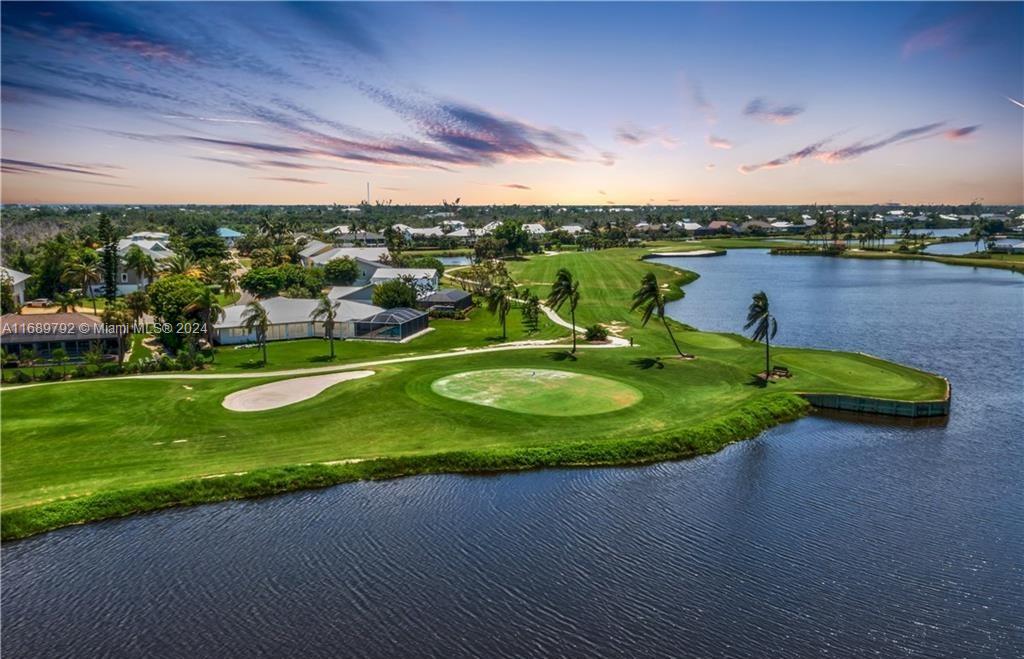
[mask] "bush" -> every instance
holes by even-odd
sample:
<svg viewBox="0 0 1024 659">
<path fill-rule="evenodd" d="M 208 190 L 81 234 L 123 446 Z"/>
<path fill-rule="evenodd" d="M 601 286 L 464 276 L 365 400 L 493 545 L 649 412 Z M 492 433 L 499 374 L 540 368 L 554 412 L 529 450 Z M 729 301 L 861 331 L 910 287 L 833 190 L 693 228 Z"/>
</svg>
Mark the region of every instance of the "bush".
<svg viewBox="0 0 1024 659">
<path fill-rule="evenodd" d="M 373 304 L 384 309 L 390 309 L 400 307 L 414 307 L 416 302 L 416 293 L 414 287 L 408 283 L 399 279 L 395 279 L 383 283 L 376 286 L 373 292 Z"/>
<path fill-rule="evenodd" d="M 15 371 L 13 381 L 17 383 L 29 383 L 32 379 L 31 375 L 19 369 Z"/>
<path fill-rule="evenodd" d="M 124 372 L 124 370 L 120 364 L 114 363 L 108 363 L 110 364 L 105 364 L 100 367 L 99 373 L 105 376 L 116 375 L 120 374 Z"/>
<path fill-rule="evenodd" d="M 60 380 L 62 377 L 62 373 L 61 371 L 51 367 L 47 367 L 41 374 L 41 379 L 45 381 L 51 381 Z"/>
<path fill-rule="evenodd" d="M 608 335 L 607 329 L 600 325 L 596 324 L 590 326 L 585 329 L 585 337 L 587 341 L 603 341 L 607 339 Z"/>
<path fill-rule="evenodd" d="M 176 360 L 175 360 L 177 368 L 184 370 L 191 370 L 195 364 L 195 361 L 191 354 L 183 351 L 178 354 Z"/>
<path fill-rule="evenodd" d="M 327 282 L 336 285 L 351 285 L 360 275 L 360 270 L 357 263 L 353 259 L 346 257 L 330 260 L 323 268 L 324 276 Z"/>
<path fill-rule="evenodd" d="M 79 378 L 84 378 L 89 377 L 89 373 L 85 366 L 86 365 L 78 365 L 74 371 L 74 377 Z"/>
</svg>

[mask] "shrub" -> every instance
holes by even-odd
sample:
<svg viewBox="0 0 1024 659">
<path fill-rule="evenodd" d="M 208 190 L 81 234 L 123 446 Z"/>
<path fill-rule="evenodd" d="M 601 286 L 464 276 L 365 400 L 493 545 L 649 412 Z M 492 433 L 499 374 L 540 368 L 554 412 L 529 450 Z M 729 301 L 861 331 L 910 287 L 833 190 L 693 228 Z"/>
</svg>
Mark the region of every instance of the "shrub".
<svg viewBox="0 0 1024 659">
<path fill-rule="evenodd" d="M 416 293 L 414 287 L 408 283 L 399 279 L 395 279 L 383 283 L 376 286 L 373 293 L 373 304 L 386 309 L 390 309 L 398 307 L 414 307 L 416 302 Z"/>
<path fill-rule="evenodd" d="M 596 324 L 586 328 L 585 333 L 585 337 L 587 341 L 603 341 L 607 339 L 608 335 L 607 329 L 600 325 Z"/>
<path fill-rule="evenodd" d="M 51 381 L 60 380 L 62 376 L 62 372 L 58 370 L 51 367 L 47 367 L 41 374 L 41 379 L 45 381 Z"/>
<path fill-rule="evenodd" d="M 360 270 L 357 263 L 353 259 L 346 257 L 334 259 L 325 264 L 323 271 L 326 281 L 335 285 L 350 285 L 360 276 Z"/>
<path fill-rule="evenodd" d="M 79 378 L 84 378 L 89 377 L 88 371 L 84 365 L 78 365 L 74 371 L 74 377 Z"/>
</svg>

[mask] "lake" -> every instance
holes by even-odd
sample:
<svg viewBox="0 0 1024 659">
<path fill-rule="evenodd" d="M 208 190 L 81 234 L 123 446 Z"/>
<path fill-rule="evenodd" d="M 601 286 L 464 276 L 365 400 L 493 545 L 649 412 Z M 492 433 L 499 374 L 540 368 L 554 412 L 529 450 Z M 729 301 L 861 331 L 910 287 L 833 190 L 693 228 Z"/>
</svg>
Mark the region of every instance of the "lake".
<svg viewBox="0 0 1024 659">
<path fill-rule="evenodd" d="M 569 469 L 489 476 L 425 476 L 378 483 L 359 483 L 253 501 L 229 502 L 65 529 L 3 546 L 3 656 L 12 657 L 73 656 L 532 656 L 835 656 L 1013 657 L 1024 653 L 1024 498 L 1023 489 L 1024 279 L 1010 272 L 922 262 L 769 255 L 763 250 L 732 250 L 726 257 L 663 259 L 702 274 L 670 308 L 675 318 L 704 329 L 740 331 L 752 292 L 765 289 L 779 318 L 781 343 L 863 351 L 944 374 L 954 387 L 952 415 L 944 426 L 916 428 L 808 417 L 702 458 L 635 468 Z"/>
</svg>

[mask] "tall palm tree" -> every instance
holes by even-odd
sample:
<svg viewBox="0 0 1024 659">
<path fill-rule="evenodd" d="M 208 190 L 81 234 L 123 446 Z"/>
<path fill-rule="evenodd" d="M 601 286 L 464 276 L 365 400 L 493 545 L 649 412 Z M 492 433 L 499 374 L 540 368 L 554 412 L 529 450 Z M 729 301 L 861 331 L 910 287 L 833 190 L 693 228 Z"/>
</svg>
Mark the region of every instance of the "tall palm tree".
<svg viewBox="0 0 1024 659">
<path fill-rule="evenodd" d="M 652 316 L 656 314 L 663 324 L 680 358 L 684 356 L 674 336 L 665 316 L 665 297 L 653 272 L 648 272 L 642 277 L 640 287 L 632 296 L 633 302 L 631 312 L 642 308 L 642 325 L 646 326 Z"/>
<path fill-rule="evenodd" d="M 765 383 L 767 384 L 771 370 L 770 355 L 770 341 L 777 334 L 778 328 L 775 316 L 771 314 L 768 297 L 762 290 L 752 296 L 752 301 L 748 309 L 747 321 L 744 327 L 745 331 L 754 328 L 750 338 L 755 341 L 764 341 L 766 345 L 766 354 Z"/>
<path fill-rule="evenodd" d="M 575 313 L 580 297 L 579 288 L 579 282 L 575 280 L 567 268 L 562 268 L 556 273 L 556 278 L 546 303 L 557 312 L 564 305 L 568 301 L 571 319 L 573 347 L 572 345 L 572 353 L 576 353 L 577 343 Z"/>
<path fill-rule="evenodd" d="M 502 340 L 507 339 L 507 334 L 506 321 L 508 314 L 511 310 L 516 293 L 515 287 L 509 280 L 499 285 L 492 286 L 487 292 L 486 298 L 488 311 L 493 314 L 497 314 L 500 320 L 502 328 Z"/>
<path fill-rule="evenodd" d="M 61 276 L 62 281 L 67 284 L 81 287 L 83 293 L 87 292 L 92 302 L 94 314 L 98 313 L 95 297 L 92 289 L 92 285 L 100 282 L 103 278 L 102 269 L 99 259 L 93 251 L 85 251 L 78 257 L 72 260 L 66 267 Z"/>
<path fill-rule="evenodd" d="M 243 328 L 248 332 L 255 332 L 258 343 L 262 349 L 263 360 L 263 364 L 266 365 L 267 361 L 266 336 L 269 329 L 269 318 L 266 310 L 259 302 L 254 300 L 248 303 L 241 317 Z"/>
<path fill-rule="evenodd" d="M 141 282 L 145 282 L 140 288 L 145 288 L 155 277 L 158 269 L 156 263 L 152 257 L 146 253 L 137 245 L 132 245 L 127 251 L 124 259 L 126 267 L 136 272 Z"/>
<path fill-rule="evenodd" d="M 330 359 L 335 360 L 334 331 L 338 309 L 340 305 L 340 300 L 333 301 L 325 295 L 321 294 L 317 307 L 311 312 L 310 317 L 314 322 L 322 320 L 324 325 L 325 335 L 328 341 L 330 348 Z"/>
<path fill-rule="evenodd" d="M 212 349 L 215 323 L 221 321 L 225 316 L 225 311 L 216 295 L 211 288 L 205 287 L 184 309 L 184 314 L 198 314 L 202 319 L 206 329 L 206 338 Z"/>
</svg>

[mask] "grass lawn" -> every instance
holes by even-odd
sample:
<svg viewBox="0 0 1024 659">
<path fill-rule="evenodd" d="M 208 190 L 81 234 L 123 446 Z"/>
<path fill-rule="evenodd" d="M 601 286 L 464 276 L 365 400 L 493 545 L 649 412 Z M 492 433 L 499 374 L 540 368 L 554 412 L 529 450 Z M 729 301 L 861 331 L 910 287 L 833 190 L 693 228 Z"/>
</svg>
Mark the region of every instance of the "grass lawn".
<svg viewBox="0 0 1024 659">
<path fill-rule="evenodd" d="M 3 391 L 0 423 L 4 537 L 15 537 L 71 523 L 179 504 L 248 496 L 352 480 L 439 471 L 510 469 L 553 465 L 631 463 L 706 453 L 802 413 L 807 405 L 791 394 L 802 392 L 841 393 L 905 400 L 931 400 L 943 397 L 946 382 L 935 376 L 862 355 L 790 348 L 774 350 L 774 358 L 791 369 L 795 377 L 760 387 L 753 376 L 763 368 L 763 347 L 736 335 L 678 330 L 683 349 L 699 356 L 695 361 L 678 360 L 661 325 L 641 328 L 627 307 L 642 274 L 653 270 L 663 284 L 682 284 L 696 276 L 639 259 L 644 249 L 621 249 L 537 257 L 509 264 L 518 282 L 544 292 L 559 267 L 567 267 L 581 280 L 580 324 L 615 321 L 623 335 L 634 337 L 638 347 L 582 350 L 573 358 L 562 347 L 473 354 L 373 367 L 374 376 L 335 385 L 309 400 L 263 412 L 229 412 L 221 404 L 227 394 L 275 379 L 100 379 Z M 432 321 L 435 331 L 408 344 L 338 342 L 338 362 L 353 362 L 493 343 L 500 328 L 496 318 L 478 309 L 468 321 Z M 326 343 L 311 340 L 269 344 L 270 369 L 325 365 Z M 215 373 L 251 372 L 256 349 L 219 351 Z M 539 382 L 526 374 L 552 372 L 570 373 L 572 382 Z M 524 338 L 517 311 L 509 316 L 509 339 Z M 565 336 L 566 331 L 546 321 L 540 337 Z"/>
<path fill-rule="evenodd" d="M 143 340 L 148 336 L 143 333 L 134 333 L 132 336 L 131 353 L 127 363 L 131 364 L 151 357 L 152 351 L 143 344 Z"/>
</svg>

